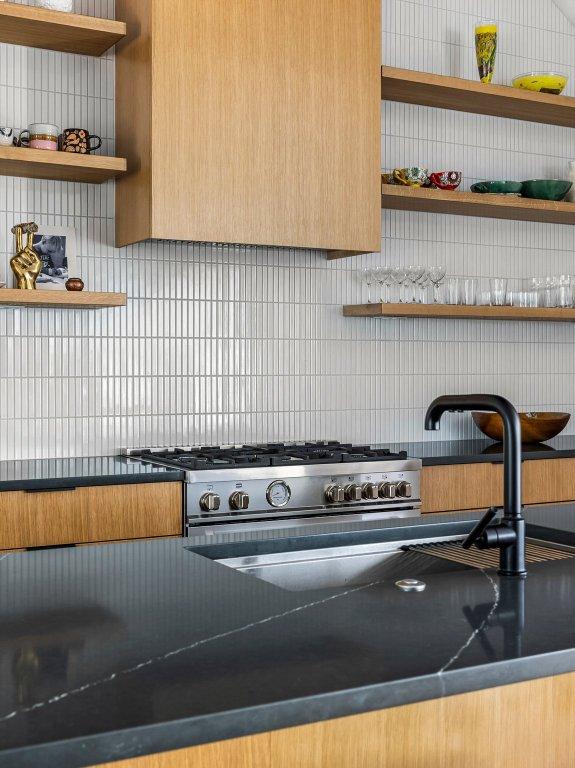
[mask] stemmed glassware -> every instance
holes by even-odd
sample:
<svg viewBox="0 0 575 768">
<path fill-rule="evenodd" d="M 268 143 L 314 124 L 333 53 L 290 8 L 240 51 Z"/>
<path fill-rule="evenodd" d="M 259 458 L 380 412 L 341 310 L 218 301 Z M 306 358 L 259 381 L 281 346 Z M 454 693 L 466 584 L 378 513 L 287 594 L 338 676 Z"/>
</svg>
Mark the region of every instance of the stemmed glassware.
<svg viewBox="0 0 575 768">
<path fill-rule="evenodd" d="M 369 303 L 373 303 L 372 298 L 372 289 L 376 282 L 376 272 L 378 271 L 370 267 L 363 267 L 359 272 L 359 276 L 361 281 L 367 288 L 368 293 L 367 302 Z"/>
<path fill-rule="evenodd" d="M 416 287 L 423 276 L 425 272 L 425 267 L 421 265 L 412 265 L 407 267 L 406 274 L 407 283 L 411 285 L 410 295 L 411 293 L 411 303 L 416 303 L 417 299 L 416 292 Z"/>
<path fill-rule="evenodd" d="M 446 266 L 431 266 L 428 271 L 428 277 L 433 286 L 433 299 L 434 303 L 439 303 L 439 290 L 443 282 L 447 272 Z"/>
</svg>

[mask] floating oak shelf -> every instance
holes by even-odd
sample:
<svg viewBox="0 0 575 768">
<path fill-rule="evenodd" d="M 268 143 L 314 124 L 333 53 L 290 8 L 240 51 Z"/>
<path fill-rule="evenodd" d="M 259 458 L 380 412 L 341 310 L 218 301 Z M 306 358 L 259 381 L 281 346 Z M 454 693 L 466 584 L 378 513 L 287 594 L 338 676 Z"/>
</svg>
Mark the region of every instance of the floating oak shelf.
<svg viewBox="0 0 575 768">
<path fill-rule="evenodd" d="M 127 306 L 127 295 L 123 293 L 85 292 L 50 291 L 41 290 L 29 291 L 14 289 L 0 289 L 0 306 L 26 307 L 85 308 L 101 308 Z"/>
<path fill-rule="evenodd" d="M 40 150 L 18 147 L 0 147 L 0 175 L 75 182 L 100 183 L 113 179 L 126 172 L 127 168 L 126 159 L 104 156 L 75 154 L 63 152 Z"/>
<path fill-rule="evenodd" d="M 562 322 L 575 322 L 575 309 L 567 308 L 531 308 L 511 307 L 446 305 L 434 304 L 385 304 L 348 305 L 343 307 L 343 315 L 349 317 L 427 318 L 460 319 L 483 319 Z"/>
<path fill-rule="evenodd" d="M 382 70 L 382 99 L 420 105 L 495 116 L 569 127 L 575 127 L 575 98 L 526 91 L 507 86 L 482 84 L 476 81 L 384 66 Z"/>
<path fill-rule="evenodd" d="M 544 201 L 504 195 L 483 194 L 468 192 L 449 192 L 436 189 L 409 187 L 387 184 L 382 184 L 382 208 L 389 209 L 504 219 L 571 225 L 575 225 L 575 203 Z"/>
<path fill-rule="evenodd" d="M 126 35 L 126 24 L 122 22 L 63 12 L 7 2 L 0 2 L 0 42 L 71 53 L 100 56 Z"/>
</svg>

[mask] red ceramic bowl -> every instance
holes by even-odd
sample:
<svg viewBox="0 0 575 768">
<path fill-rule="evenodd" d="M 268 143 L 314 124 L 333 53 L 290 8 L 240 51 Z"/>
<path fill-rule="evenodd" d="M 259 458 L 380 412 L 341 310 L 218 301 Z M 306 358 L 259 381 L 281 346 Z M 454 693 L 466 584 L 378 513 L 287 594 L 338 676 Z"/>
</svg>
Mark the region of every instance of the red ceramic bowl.
<svg viewBox="0 0 575 768">
<path fill-rule="evenodd" d="M 442 171 L 430 174 L 429 179 L 434 187 L 447 191 L 453 191 L 460 186 L 462 179 L 462 173 L 455 171 Z"/>
</svg>

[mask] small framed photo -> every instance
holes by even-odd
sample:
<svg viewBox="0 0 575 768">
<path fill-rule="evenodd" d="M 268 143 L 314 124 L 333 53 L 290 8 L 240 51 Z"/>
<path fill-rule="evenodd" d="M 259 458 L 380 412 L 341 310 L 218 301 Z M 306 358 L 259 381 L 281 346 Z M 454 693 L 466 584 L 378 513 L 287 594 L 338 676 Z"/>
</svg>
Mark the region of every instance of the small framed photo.
<svg viewBox="0 0 575 768">
<path fill-rule="evenodd" d="M 36 282 L 36 289 L 41 290 L 66 290 L 65 284 L 69 277 L 78 277 L 76 254 L 76 234 L 73 228 L 39 225 L 39 231 L 34 235 L 33 248 L 44 264 Z"/>
</svg>

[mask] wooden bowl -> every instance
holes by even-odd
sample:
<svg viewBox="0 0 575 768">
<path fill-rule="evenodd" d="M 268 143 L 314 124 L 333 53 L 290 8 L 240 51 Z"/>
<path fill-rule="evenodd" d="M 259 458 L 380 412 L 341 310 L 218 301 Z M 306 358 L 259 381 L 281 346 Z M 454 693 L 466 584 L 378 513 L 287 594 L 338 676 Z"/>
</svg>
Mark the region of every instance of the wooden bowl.
<svg viewBox="0 0 575 768">
<path fill-rule="evenodd" d="M 543 442 L 556 436 L 564 430 L 570 419 L 570 414 L 561 412 L 530 412 L 519 414 L 521 425 L 521 439 L 524 444 Z M 486 412 L 473 412 L 472 416 L 475 423 L 484 434 L 496 441 L 502 441 L 504 434 L 503 422 L 499 414 Z"/>
</svg>

